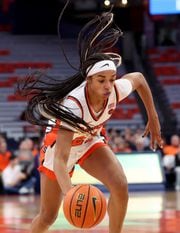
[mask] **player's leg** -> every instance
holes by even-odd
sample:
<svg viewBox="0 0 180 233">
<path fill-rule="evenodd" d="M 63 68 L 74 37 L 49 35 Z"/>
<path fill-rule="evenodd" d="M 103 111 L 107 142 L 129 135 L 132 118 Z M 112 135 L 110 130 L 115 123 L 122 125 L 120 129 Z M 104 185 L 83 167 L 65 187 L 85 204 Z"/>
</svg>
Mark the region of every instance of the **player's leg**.
<svg viewBox="0 0 180 233">
<path fill-rule="evenodd" d="M 109 223 L 109 233 L 120 233 L 121 231 L 127 208 L 128 198 L 128 190 L 127 181 L 125 175 L 121 166 L 119 162 L 114 154 L 108 146 L 104 146 L 99 148 L 92 153 L 80 166 L 88 173 L 99 180 L 107 187 L 110 192 L 110 196 L 108 205 Z"/>
<path fill-rule="evenodd" d="M 60 188 L 56 180 L 52 180 L 48 178 L 45 174 L 41 173 L 41 195 L 40 206 L 40 210 L 39 214 L 35 217 L 32 223 L 31 229 L 31 233 L 45 233 L 48 229 L 54 222 L 55 221 L 58 214 L 59 208 L 62 200 L 62 196 Z"/>
</svg>

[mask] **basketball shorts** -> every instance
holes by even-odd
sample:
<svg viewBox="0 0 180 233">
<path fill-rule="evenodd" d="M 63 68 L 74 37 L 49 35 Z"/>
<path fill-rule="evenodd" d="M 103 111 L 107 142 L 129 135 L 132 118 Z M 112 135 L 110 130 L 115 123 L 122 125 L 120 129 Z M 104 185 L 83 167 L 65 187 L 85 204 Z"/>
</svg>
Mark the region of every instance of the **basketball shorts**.
<svg viewBox="0 0 180 233">
<path fill-rule="evenodd" d="M 107 145 L 105 141 L 103 136 L 95 136 L 90 140 L 88 141 L 84 141 L 81 145 L 72 145 L 70 152 L 69 158 L 67 164 L 67 166 L 70 176 L 72 176 L 75 165 L 76 164 L 77 164 L 81 165 L 84 161 L 86 159 L 97 149 L 106 145 Z M 53 168 L 54 154 L 55 144 L 52 146 L 44 144 L 41 149 L 40 156 L 40 165 L 38 169 L 40 172 L 44 172 L 50 179 L 56 179 L 56 177 Z"/>
</svg>

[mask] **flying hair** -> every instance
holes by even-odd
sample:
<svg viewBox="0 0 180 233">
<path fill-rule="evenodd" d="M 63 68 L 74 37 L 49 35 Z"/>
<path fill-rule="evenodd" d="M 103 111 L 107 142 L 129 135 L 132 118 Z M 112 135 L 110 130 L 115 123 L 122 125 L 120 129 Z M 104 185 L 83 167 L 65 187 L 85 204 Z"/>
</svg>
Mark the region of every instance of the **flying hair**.
<svg viewBox="0 0 180 233">
<path fill-rule="evenodd" d="M 78 42 L 79 53 L 81 66 L 87 59 L 87 58 L 96 53 L 103 53 L 113 47 L 117 42 L 119 38 L 123 34 L 121 30 L 119 28 L 113 21 L 113 17 L 114 17 L 113 13 L 109 12 L 107 12 L 100 15 L 98 15 L 92 20 L 82 28 L 79 34 L 77 44 Z M 118 55 L 114 53 L 109 53 L 109 57 L 110 56 L 112 55 L 112 59 L 116 57 L 118 57 Z M 112 28 L 112 24 L 114 24 L 113 26 Z"/>
<path fill-rule="evenodd" d="M 69 65 L 70 67 L 77 71 L 78 69 L 72 65 L 67 56 L 64 49 L 63 45 L 62 38 L 60 30 L 61 21 L 64 13 L 70 2 L 70 0 L 67 0 L 67 1 L 60 14 L 58 18 L 57 29 L 57 33 L 60 40 L 60 43 L 61 49 L 66 61 Z"/>
<path fill-rule="evenodd" d="M 26 112 L 26 119 L 31 123 L 35 125 L 46 126 L 52 126 L 52 122 L 49 123 L 49 119 L 58 119 L 66 123 L 80 131 L 92 133 L 92 129 L 90 125 L 81 118 L 77 116 L 69 109 L 62 105 L 62 101 L 68 94 L 70 92 L 86 80 L 87 70 L 92 67 L 98 62 L 105 60 L 113 61 L 117 68 L 121 63 L 121 58 L 119 54 L 108 52 L 117 42 L 120 36 L 122 36 L 122 32 L 114 22 L 113 17 L 114 17 L 112 12 L 106 12 L 96 16 L 83 27 L 79 33 L 77 40 L 79 59 L 79 67 L 73 67 L 66 55 L 63 47 L 60 30 L 60 23 L 65 10 L 71 0 L 67 0 L 65 5 L 60 14 L 57 25 L 61 48 L 64 56 L 67 62 L 75 71 L 75 73 L 65 79 L 59 78 L 55 78 L 48 76 L 45 72 L 37 71 L 30 74 L 25 78 L 18 81 L 17 88 L 17 92 L 22 96 L 26 96 L 28 101 Z"/>
</svg>

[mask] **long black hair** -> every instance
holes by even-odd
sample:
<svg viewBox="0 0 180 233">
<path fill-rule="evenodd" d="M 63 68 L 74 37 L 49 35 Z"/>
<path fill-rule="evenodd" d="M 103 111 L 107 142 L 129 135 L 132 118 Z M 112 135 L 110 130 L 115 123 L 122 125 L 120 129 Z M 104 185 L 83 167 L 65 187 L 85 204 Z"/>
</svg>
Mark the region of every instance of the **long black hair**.
<svg viewBox="0 0 180 233">
<path fill-rule="evenodd" d="M 35 72 L 19 82 L 17 88 L 19 94 L 23 96 L 27 96 L 29 100 L 26 111 L 26 119 L 31 123 L 36 125 L 45 126 L 52 125 L 51 121 L 49 124 L 48 119 L 59 119 L 67 123 L 71 126 L 81 131 L 86 131 L 91 132 L 91 127 L 81 118 L 73 114 L 71 110 L 62 105 L 61 103 L 64 97 L 71 91 L 80 85 L 86 78 L 86 70 L 97 62 L 103 60 L 111 60 L 115 61 L 116 55 L 112 54 L 106 54 L 107 49 L 111 48 L 115 45 L 122 33 L 121 31 L 113 21 L 113 13 L 107 12 L 97 16 L 86 24 L 79 33 L 77 42 L 79 54 L 80 64 L 76 71 L 76 73 L 64 80 L 55 79 L 42 72 L 38 71 Z M 62 18 L 62 11 L 60 16 Z M 69 63 L 67 56 L 66 59 Z M 58 25 L 60 21 L 59 19 Z"/>
</svg>

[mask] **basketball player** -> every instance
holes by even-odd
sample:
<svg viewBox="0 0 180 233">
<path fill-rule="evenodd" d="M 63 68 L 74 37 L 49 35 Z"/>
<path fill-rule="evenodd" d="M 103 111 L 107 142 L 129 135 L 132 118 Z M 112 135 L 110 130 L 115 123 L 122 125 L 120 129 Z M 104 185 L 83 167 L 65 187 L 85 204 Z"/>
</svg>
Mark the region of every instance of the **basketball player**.
<svg viewBox="0 0 180 233">
<path fill-rule="evenodd" d="M 106 142 L 103 125 L 109 119 L 117 104 L 119 102 L 136 90 L 143 102 L 147 111 L 148 121 L 145 129 L 144 136 L 150 134 L 151 140 L 151 147 L 154 151 L 157 146 L 162 147 L 163 144 L 160 133 L 160 125 L 158 117 L 153 101 L 152 94 L 144 77 L 140 72 L 127 74 L 116 80 L 117 72 L 117 68 L 121 63 L 121 58 L 118 54 L 102 52 L 107 48 L 111 48 L 122 34 L 121 30 L 113 23 L 113 13 L 105 13 L 96 17 L 91 21 L 81 30 L 78 40 L 80 60 L 80 65 L 76 74 L 66 80 L 60 81 L 49 78 L 43 74 L 37 73 L 25 81 L 24 85 L 19 87 L 19 90 L 22 95 L 31 95 L 31 99 L 28 103 L 26 114 L 28 119 L 32 124 L 47 125 L 46 133 L 41 151 L 41 164 L 39 168 L 41 175 L 41 203 L 39 214 L 34 218 L 31 228 L 31 233 L 45 233 L 54 222 L 57 216 L 63 197 L 72 187 L 71 178 L 75 164 L 79 164 L 88 173 L 99 180 L 106 186 L 110 193 L 110 197 L 108 203 L 109 225 L 109 233 L 118 233 L 122 232 L 122 228 L 127 208 L 128 198 L 128 189 L 126 177 L 121 165 Z"/>
</svg>

